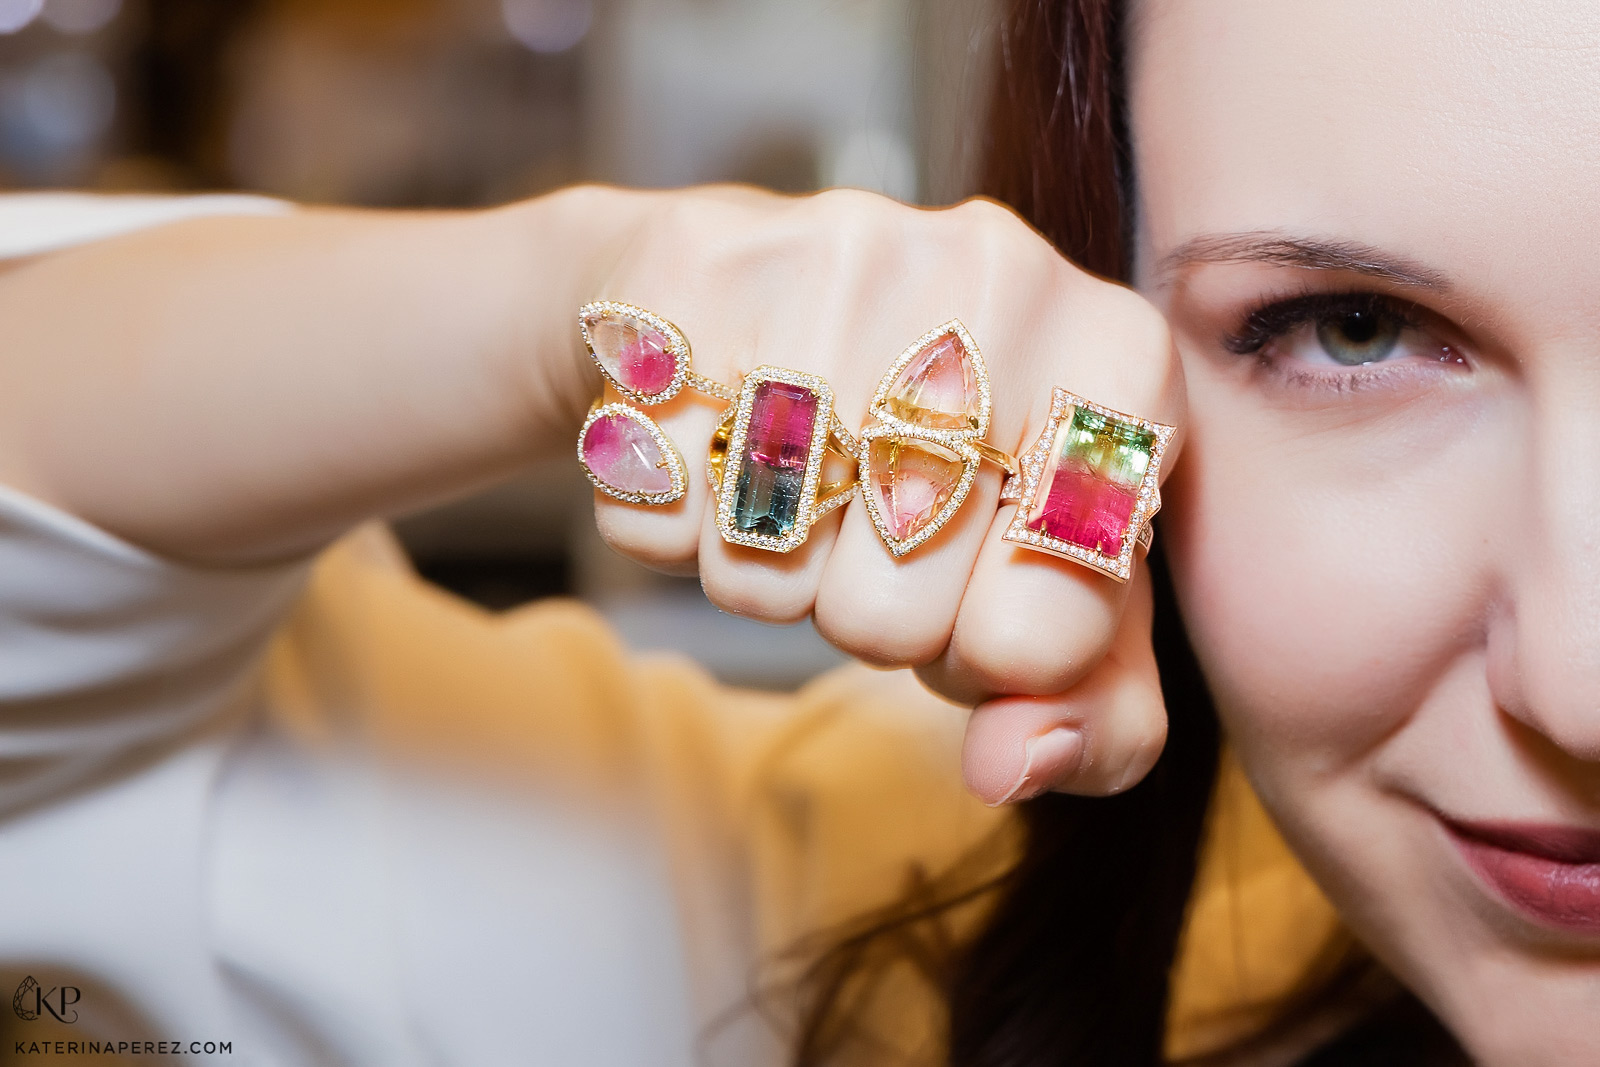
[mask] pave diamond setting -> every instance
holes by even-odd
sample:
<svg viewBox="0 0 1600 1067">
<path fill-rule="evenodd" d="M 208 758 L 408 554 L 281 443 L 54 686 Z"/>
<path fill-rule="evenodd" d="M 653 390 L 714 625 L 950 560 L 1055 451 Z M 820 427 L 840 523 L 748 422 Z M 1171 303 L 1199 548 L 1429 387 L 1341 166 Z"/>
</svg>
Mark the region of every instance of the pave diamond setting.
<svg viewBox="0 0 1600 1067">
<path fill-rule="evenodd" d="M 689 380 L 691 353 L 687 339 L 673 324 L 649 311 L 634 305 L 610 301 L 585 304 L 580 310 L 580 327 L 589 354 L 608 382 L 623 396 L 642 405 L 660 404 L 675 397 Z"/>
<path fill-rule="evenodd" d="M 921 347 L 909 361 L 896 360 L 900 371 L 883 395 L 882 410 L 903 422 L 932 429 L 977 432 L 983 421 L 977 382 L 979 373 L 971 352 L 956 333 L 946 327 L 947 331 Z"/>
<path fill-rule="evenodd" d="M 677 450 L 652 418 L 626 403 L 596 404 L 591 410 L 579 434 L 578 460 L 590 482 L 605 495 L 633 504 L 660 505 L 674 503 L 685 495 L 687 484 L 685 465 Z"/>
<path fill-rule="evenodd" d="M 707 469 L 718 484 L 717 524 L 724 539 L 733 544 L 785 553 L 803 545 L 814 522 L 850 497 L 838 492 L 819 502 L 823 459 L 833 415 L 833 391 L 824 378 L 775 366 L 761 366 L 745 376 L 730 426 L 718 434 L 726 437 L 726 447 L 714 440 Z"/>
<path fill-rule="evenodd" d="M 878 421 L 861 433 L 858 454 L 867 512 L 885 546 L 897 559 L 925 543 L 949 522 L 969 494 L 982 458 L 975 445 L 987 434 L 992 407 L 987 370 L 978 347 L 962 323 L 954 319 L 919 338 L 899 356 L 882 377 L 868 412 Z"/>
<path fill-rule="evenodd" d="M 1031 548 L 1073 560 L 1124 582 L 1130 577 L 1138 534 L 1160 508 L 1159 475 L 1162 459 L 1176 428 L 1113 411 L 1059 388 L 1053 392 L 1050 418 L 1035 444 L 1021 459 L 1019 504 L 1003 539 Z"/>
</svg>

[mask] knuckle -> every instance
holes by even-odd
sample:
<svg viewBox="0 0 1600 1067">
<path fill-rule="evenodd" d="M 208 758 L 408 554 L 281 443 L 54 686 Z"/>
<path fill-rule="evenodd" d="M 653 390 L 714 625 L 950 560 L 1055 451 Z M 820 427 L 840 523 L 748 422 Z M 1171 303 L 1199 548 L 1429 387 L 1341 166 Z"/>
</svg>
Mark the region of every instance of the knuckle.
<svg viewBox="0 0 1600 1067">
<path fill-rule="evenodd" d="M 1030 612 L 996 611 L 980 625 L 964 629 L 958 634 L 961 662 L 992 691 L 1044 695 L 1065 691 L 1089 672 L 1108 653 L 1113 634 L 1110 619 L 1097 619 L 1098 612 L 1086 611 L 1043 627 Z"/>
<path fill-rule="evenodd" d="M 695 302 L 708 300 L 727 279 L 741 279 L 759 272 L 782 252 L 771 226 L 762 224 L 773 215 L 765 197 L 732 197 L 716 189 L 691 191 L 665 196 L 638 230 L 623 260 L 623 270 L 645 278 L 655 287 L 667 282 Z"/>
<path fill-rule="evenodd" d="M 1008 208 L 987 200 L 968 200 L 954 210 L 960 213 L 970 242 L 976 250 L 976 257 L 990 272 L 1000 276 L 1022 274 L 1050 280 L 1062 269 L 1078 273 L 1054 248 L 1050 243 Z"/>
<path fill-rule="evenodd" d="M 1159 310 L 1137 293 L 1114 284 L 1094 281 L 1095 291 L 1081 320 L 1088 329 L 1088 335 L 1102 337 L 1111 350 L 1120 355 L 1112 365 L 1123 394 L 1145 405 L 1165 407 L 1181 388 L 1181 372 L 1169 324 Z"/>
<path fill-rule="evenodd" d="M 840 222 L 867 222 L 887 217 L 903 206 L 896 201 L 876 193 L 859 189 L 843 187 L 828 189 L 815 194 L 809 198 L 809 203 L 818 210 Z"/>
<path fill-rule="evenodd" d="M 646 249 L 669 249 L 680 246 L 684 240 L 703 230 L 707 208 L 697 197 L 689 196 L 664 198 L 649 216 L 641 230 L 641 245 Z"/>
<path fill-rule="evenodd" d="M 1028 234 L 1038 238 L 1027 224 L 1011 209 L 994 200 L 984 197 L 971 197 L 949 209 L 952 215 L 971 225 L 984 230 L 1005 234 Z"/>
<path fill-rule="evenodd" d="M 816 224 L 807 231 L 818 236 L 820 248 L 829 269 L 843 267 L 847 276 L 863 268 L 879 267 L 903 248 L 906 220 L 912 209 L 880 195 L 856 189 L 834 189 L 815 195 Z"/>
<path fill-rule="evenodd" d="M 1172 355 L 1173 347 L 1171 332 L 1166 319 L 1158 309 L 1141 295 L 1119 285 L 1096 281 L 1095 303 L 1099 305 L 1098 314 L 1115 333 L 1122 345 L 1165 360 Z"/>
<path fill-rule="evenodd" d="M 804 620 L 811 611 L 811 598 L 802 586 L 779 575 L 751 573 L 749 567 L 708 565 L 701 568 L 701 586 L 708 600 L 721 611 L 737 616 L 779 625 L 790 625 Z"/>
<path fill-rule="evenodd" d="M 1135 292 L 1112 285 L 1113 298 L 1118 305 L 1119 317 L 1124 324 L 1129 344 L 1140 350 L 1161 358 L 1164 363 L 1173 353 L 1173 342 L 1170 328 L 1164 316 L 1153 304 Z"/>
<path fill-rule="evenodd" d="M 689 522 L 663 521 L 659 516 L 641 515 L 607 502 L 596 506 L 596 524 L 600 537 L 607 546 L 627 558 L 655 570 L 676 572 L 693 563 L 697 556 L 699 539 L 696 524 Z"/>
<path fill-rule="evenodd" d="M 925 665 L 938 657 L 948 641 L 948 627 L 926 618 L 906 621 L 866 611 L 845 609 L 819 604 L 815 617 L 817 632 L 833 646 L 857 659 L 876 667 L 913 667 Z"/>
</svg>

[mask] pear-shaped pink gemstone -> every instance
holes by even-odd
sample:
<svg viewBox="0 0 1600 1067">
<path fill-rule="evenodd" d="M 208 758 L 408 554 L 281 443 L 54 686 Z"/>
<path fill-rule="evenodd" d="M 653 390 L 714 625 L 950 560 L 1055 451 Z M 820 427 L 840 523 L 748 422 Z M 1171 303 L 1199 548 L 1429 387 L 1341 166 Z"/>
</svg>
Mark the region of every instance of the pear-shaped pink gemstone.
<svg viewBox="0 0 1600 1067">
<path fill-rule="evenodd" d="M 893 539 L 904 542 L 915 536 L 935 520 L 960 483 L 964 467 L 962 458 L 935 444 L 909 439 L 881 437 L 871 441 L 869 454 L 870 480 L 879 514 Z"/>
<path fill-rule="evenodd" d="M 914 356 L 887 391 L 884 404 L 891 415 L 911 424 L 941 430 L 974 431 L 979 427 L 981 397 L 973 358 L 954 332 L 939 337 Z"/>
<path fill-rule="evenodd" d="M 672 385 L 676 370 L 676 359 L 662 333 L 634 317 L 612 312 L 589 318 L 586 323 L 594 357 L 606 373 L 625 388 L 646 397 L 663 392 Z"/>
<path fill-rule="evenodd" d="M 594 420 L 584 433 L 581 447 L 583 461 L 595 476 L 613 488 L 623 493 L 658 494 L 669 492 L 672 488 L 671 473 L 659 446 L 648 430 L 634 419 L 618 414 L 608 414 Z"/>
</svg>

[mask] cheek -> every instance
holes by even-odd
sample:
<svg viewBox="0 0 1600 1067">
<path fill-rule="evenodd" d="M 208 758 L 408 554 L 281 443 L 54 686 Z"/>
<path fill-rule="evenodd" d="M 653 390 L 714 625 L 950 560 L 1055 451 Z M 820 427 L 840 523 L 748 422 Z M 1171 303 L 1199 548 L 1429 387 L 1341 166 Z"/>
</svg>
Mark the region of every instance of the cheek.
<svg viewBox="0 0 1600 1067">
<path fill-rule="evenodd" d="M 1352 419 L 1332 426 L 1326 412 L 1294 413 L 1267 403 L 1258 390 L 1202 366 L 1191 372 L 1190 443 L 1164 494 L 1169 502 L 1163 531 L 1188 629 L 1232 739 L 1243 755 L 1270 750 L 1271 773 L 1332 773 L 1359 759 L 1402 727 L 1439 678 L 1468 649 L 1480 647 L 1490 586 L 1486 547 L 1493 539 L 1480 514 L 1485 482 L 1499 479 L 1489 435 L 1461 406 L 1407 412 L 1405 419 Z"/>
</svg>

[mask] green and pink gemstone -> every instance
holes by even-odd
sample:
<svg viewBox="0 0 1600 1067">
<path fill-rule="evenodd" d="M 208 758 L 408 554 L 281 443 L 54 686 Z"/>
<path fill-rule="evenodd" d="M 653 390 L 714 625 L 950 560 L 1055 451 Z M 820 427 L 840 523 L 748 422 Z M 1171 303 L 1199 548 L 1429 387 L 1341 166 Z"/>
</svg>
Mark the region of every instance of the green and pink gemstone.
<svg viewBox="0 0 1600 1067">
<path fill-rule="evenodd" d="M 1133 515 L 1140 502 L 1140 493 L 1158 450 L 1158 435 L 1138 424 L 1079 405 L 1056 427 L 1039 480 L 1023 520 L 1027 529 L 1108 557 L 1120 557 L 1128 541 Z"/>
<path fill-rule="evenodd" d="M 777 380 L 765 380 L 756 385 L 745 436 L 744 455 L 735 481 L 731 503 L 731 527 L 742 534 L 758 538 L 785 539 L 795 535 L 802 516 L 808 470 L 816 441 L 821 402 L 816 391 L 805 386 Z"/>
</svg>

